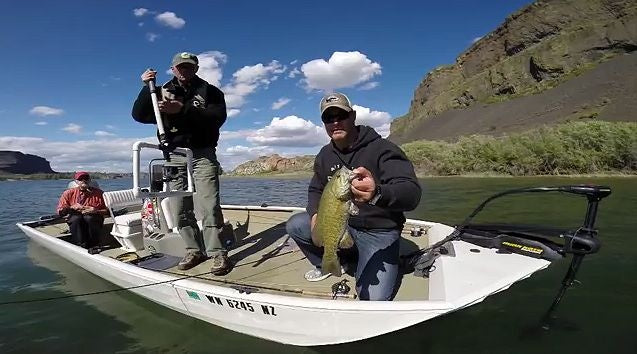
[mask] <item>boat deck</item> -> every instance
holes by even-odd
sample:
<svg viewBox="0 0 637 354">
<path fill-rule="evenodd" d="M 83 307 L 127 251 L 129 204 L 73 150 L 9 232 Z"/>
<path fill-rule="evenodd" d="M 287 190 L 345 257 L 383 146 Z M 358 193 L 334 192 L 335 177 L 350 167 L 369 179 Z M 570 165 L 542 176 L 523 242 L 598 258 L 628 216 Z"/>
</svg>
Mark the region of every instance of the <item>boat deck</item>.
<svg viewBox="0 0 637 354">
<path fill-rule="evenodd" d="M 232 210 L 224 209 L 224 216 L 233 225 L 236 242 L 228 254 L 235 265 L 233 270 L 225 276 L 214 276 L 209 273 L 211 261 L 207 261 L 187 271 L 178 270 L 175 266 L 160 271 L 179 276 L 192 276 L 200 281 L 211 282 L 217 285 L 255 287 L 261 292 L 282 293 L 293 296 L 332 297 L 332 286 L 344 278 L 352 289 L 344 299 L 354 299 L 355 283 L 352 270 L 340 277 L 331 276 L 320 282 L 309 282 L 304 279 L 304 273 L 312 267 L 303 254 L 288 236 L 285 229 L 285 222 L 294 213 L 290 211 L 256 210 Z M 410 274 L 401 276 L 400 285 L 395 300 L 428 300 L 428 278 L 417 277 Z M 401 255 L 428 245 L 428 236 L 411 237 L 409 231 L 413 225 L 406 224 L 401 241 Z M 70 235 L 67 223 L 61 222 L 36 228 L 49 235 L 69 240 Z M 115 258 L 129 252 L 117 247 L 101 251 L 101 255 Z M 112 227 L 112 219 L 106 218 L 104 225 L 103 240 L 114 241 L 109 234 Z M 150 256 L 150 252 L 143 250 L 135 253 L 140 257 Z"/>
</svg>

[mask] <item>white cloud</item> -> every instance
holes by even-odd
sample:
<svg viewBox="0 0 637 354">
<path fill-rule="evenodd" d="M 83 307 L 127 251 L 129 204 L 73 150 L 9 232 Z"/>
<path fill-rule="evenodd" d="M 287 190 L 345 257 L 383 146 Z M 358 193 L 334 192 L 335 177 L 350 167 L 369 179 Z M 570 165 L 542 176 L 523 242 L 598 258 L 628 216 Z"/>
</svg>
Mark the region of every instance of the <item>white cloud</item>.
<svg viewBox="0 0 637 354">
<path fill-rule="evenodd" d="M 102 137 L 111 136 L 115 136 L 115 134 L 110 132 L 99 130 L 94 132 L 94 135 Z"/>
<path fill-rule="evenodd" d="M 301 81 L 309 91 L 315 89 L 328 91 L 345 87 L 351 87 L 367 81 L 376 76 L 381 74 L 381 65 L 368 59 L 366 55 L 354 50 L 353 52 L 334 52 L 328 61 L 321 59 L 316 59 L 303 64 L 301 67 L 304 77 Z"/>
<path fill-rule="evenodd" d="M 202 78 L 211 84 L 216 86 L 220 86 L 220 82 L 222 78 L 221 64 L 225 64 L 227 60 L 227 56 L 223 53 L 218 51 L 207 51 L 197 55 L 199 62 L 199 70 L 197 74 Z"/>
<path fill-rule="evenodd" d="M 180 18 L 173 12 L 164 12 L 157 15 L 154 19 L 160 24 L 174 29 L 178 29 L 183 28 L 186 22 L 184 19 Z"/>
<path fill-rule="evenodd" d="M 298 75 L 302 73 L 301 72 L 298 68 L 295 67 L 289 72 L 287 77 L 290 78 L 294 78 Z"/>
<path fill-rule="evenodd" d="M 62 129 L 62 130 L 70 133 L 77 134 L 81 133 L 81 131 L 82 127 L 80 125 L 73 123 L 71 123 L 69 124 L 63 128 Z"/>
<path fill-rule="evenodd" d="M 293 65 L 294 65 L 299 61 L 295 59 L 295 60 L 292 61 L 288 64 Z"/>
<path fill-rule="evenodd" d="M 315 125 L 310 121 L 293 115 L 282 118 L 277 117 L 273 118 L 269 125 L 263 128 L 256 130 L 252 135 L 248 136 L 246 140 L 256 145 L 267 146 L 283 146 L 306 147 L 318 146 L 326 144 L 329 140 L 323 128 Z"/>
<path fill-rule="evenodd" d="M 283 98 L 280 98 L 275 102 L 272 104 L 271 109 L 273 110 L 277 110 L 288 104 L 291 100 L 291 99 L 285 97 L 281 97 Z"/>
<path fill-rule="evenodd" d="M 111 125 L 105 125 L 105 128 L 108 129 L 112 130 L 115 129 L 115 126 Z"/>
<path fill-rule="evenodd" d="M 233 117 L 239 114 L 240 112 L 240 110 L 238 109 L 232 108 L 227 110 L 227 117 Z"/>
<path fill-rule="evenodd" d="M 133 12 L 134 16 L 139 17 L 143 16 L 148 13 L 149 10 L 145 8 L 137 8 L 133 10 Z"/>
<path fill-rule="evenodd" d="M 370 90 L 375 88 L 379 86 L 379 82 L 375 81 L 371 81 L 362 85 L 357 89 L 362 90 Z"/>
<path fill-rule="evenodd" d="M 477 42 L 483 37 L 481 36 L 473 38 L 471 42 L 472 44 Z"/>
<path fill-rule="evenodd" d="M 34 106 L 29 112 L 30 114 L 38 116 L 56 116 L 64 114 L 64 110 L 57 108 L 50 107 L 46 106 Z"/>
<path fill-rule="evenodd" d="M 356 112 L 356 125 L 366 125 L 371 127 L 375 129 L 382 137 L 386 137 L 389 135 L 389 131 L 391 116 L 388 112 L 377 111 L 373 111 L 369 108 L 357 105 L 353 105 L 353 107 Z"/>
<path fill-rule="evenodd" d="M 149 42 L 153 42 L 160 37 L 160 36 L 161 35 L 150 32 L 148 33 L 146 33 L 146 38 Z"/>
<path fill-rule="evenodd" d="M 231 83 L 223 87 L 222 90 L 224 92 L 227 106 L 231 108 L 238 108 L 245 104 L 245 98 L 261 87 L 267 88 L 277 75 L 283 73 L 287 68 L 274 59 L 269 64 L 265 65 L 261 63 L 250 66 L 245 66 L 235 72 Z"/>
<path fill-rule="evenodd" d="M 33 137 L 22 137 L 0 136 L 0 150 L 12 150 L 44 157 L 50 162 L 53 169 L 60 172 L 69 171 L 74 171 L 81 168 L 90 171 L 121 172 L 132 172 L 131 146 L 134 142 L 140 140 L 155 142 L 157 137 L 137 138 L 112 138 L 96 140 L 64 141 L 50 141 L 43 138 Z M 149 159 L 162 156 L 158 151 L 143 149 L 141 167 L 147 166 Z"/>
<path fill-rule="evenodd" d="M 35 125 L 44 126 L 42 125 L 46 125 L 49 124 L 45 121 L 38 121 L 40 122 L 36 122 Z"/>
<path fill-rule="evenodd" d="M 144 22 L 139 22 L 138 25 L 138 27 L 143 27 L 144 26 Z"/>
<path fill-rule="evenodd" d="M 222 142 L 228 140 L 240 139 L 244 139 L 252 134 L 254 134 L 254 130 L 242 130 L 232 131 L 222 130 L 220 133 L 220 141 Z"/>
<path fill-rule="evenodd" d="M 260 156 L 269 155 L 273 154 L 275 152 L 272 148 L 265 146 L 256 146 L 248 147 L 241 145 L 237 145 L 218 150 L 217 154 L 225 171 L 229 171 L 232 170 L 241 163 L 255 159 Z"/>
</svg>

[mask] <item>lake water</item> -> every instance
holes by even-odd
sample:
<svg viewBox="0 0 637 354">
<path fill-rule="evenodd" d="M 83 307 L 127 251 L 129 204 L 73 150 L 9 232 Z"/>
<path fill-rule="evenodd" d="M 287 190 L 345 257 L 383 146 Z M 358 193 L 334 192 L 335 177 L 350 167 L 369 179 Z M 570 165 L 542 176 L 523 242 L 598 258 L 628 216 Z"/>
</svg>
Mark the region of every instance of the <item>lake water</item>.
<svg viewBox="0 0 637 354">
<path fill-rule="evenodd" d="M 0 306 L 0 353 L 350 353 L 534 353 L 636 353 L 637 282 L 637 178 L 543 178 L 430 178 L 421 180 L 424 190 L 420 206 L 407 216 L 453 224 L 460 222 L 487 196 L 506 189 L 531 186 L 584 183 L 604 184 L 612 187 L 613 194 L 601 202 L 597 223 L 603 247 L 599 253 L 586 257 L 578 275 L 581 284 L 569 289 L 558 310 L 556 324 L 549 331 L 538 329 L 539 320 L 553 300 L 568 266 L 567 259 L 554 264 L 547 269 L 476 305 L 397 332 L 363 341 L 341 345 L 306 348 L 287 346 L 232 332 L 180 314 L 125 291 L 38 303 Z M 14 223 L 53 213 L 58 197 L 69 181 L 0 181 L 0 302 L 41 298 L 112 289 L 113 285 L 100 279 L 27 240 Z M 576 226 L 582 223 L 586 204 L 581 197 L 544 194 L 513 197 L 496 201 L 477 221 L 499 221 L 541 222 L 561 226 Z M 305 206 L 308 179 L 263 179 L 223 177 L 221 183 L 223 204 L 280 205 Z M 104 190 L 131 188 L 130 179 L 98 181 Z"/>
</svg>

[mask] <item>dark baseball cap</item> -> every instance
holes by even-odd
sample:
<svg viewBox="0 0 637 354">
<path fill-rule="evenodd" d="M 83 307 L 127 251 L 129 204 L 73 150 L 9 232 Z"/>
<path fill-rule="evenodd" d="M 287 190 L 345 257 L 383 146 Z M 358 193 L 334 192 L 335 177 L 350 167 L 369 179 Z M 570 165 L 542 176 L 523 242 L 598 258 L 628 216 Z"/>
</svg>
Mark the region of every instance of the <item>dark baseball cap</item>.
<svg viewBox="0 0 637 354">
<path fill-rule="evenodd" d="M 77 180 L 78 180 L 83 177 L 87 177 L 90 178 L 90 176 L 88 172 L 83 171 L 79 171 L 74 174 L 74 179 Z"/>
<path fill-rule="evenodd" d="M 172 60 L 172 66 L 176 66 L 180 64 L 187 63 L 193 64 L 194 65 L 198 65 L 198 59 L 196 55 L 188 52 L 181 52 L 176 54 L 175 54 Z"/>
<path fill-rule="evenodd" d="M 352 112 L 353 110 L 351 103 L 347 96 L 341 93 L 336 92 L 325 95 L 321 100 L 320 107 L 321 117 L 326 110 L 331 107 L 336 107 L 341 109 L 347 112 Z"/>
</svg>

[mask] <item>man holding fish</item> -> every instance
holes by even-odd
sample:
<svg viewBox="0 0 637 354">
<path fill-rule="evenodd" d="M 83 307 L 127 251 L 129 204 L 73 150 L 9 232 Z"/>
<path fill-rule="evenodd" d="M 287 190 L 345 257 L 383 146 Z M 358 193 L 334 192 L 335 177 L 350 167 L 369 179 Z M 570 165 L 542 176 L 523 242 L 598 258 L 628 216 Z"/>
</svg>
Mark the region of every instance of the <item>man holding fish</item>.
<svg viewBox="0 0 637 354">
<path fill-rule="evenodd" d="M 314 161 L 314 174 L 309 186 L 307 212 L 293 215 L 287 222 L 286 229 L 315 268 L 304 274 L 307 281 L 320 281 L 332 275 L 341 276 L 343 270 L 338 256 L 357 255 L 355 275 L 358 297 L 362 300 L 392 300 L 398 275 L 400 235 L 405 221 L 403 212 L 414 209 L 419 203 L 421 190 L 412 165 L 400 148 L 380 136 L 373 128 L 355 125 L 356 113 L 347 97 L 341 93 L 332 93 L 323 97 L 320 104 L 321 117 L 331 141 L 321 149 Z"/>
</svg>

